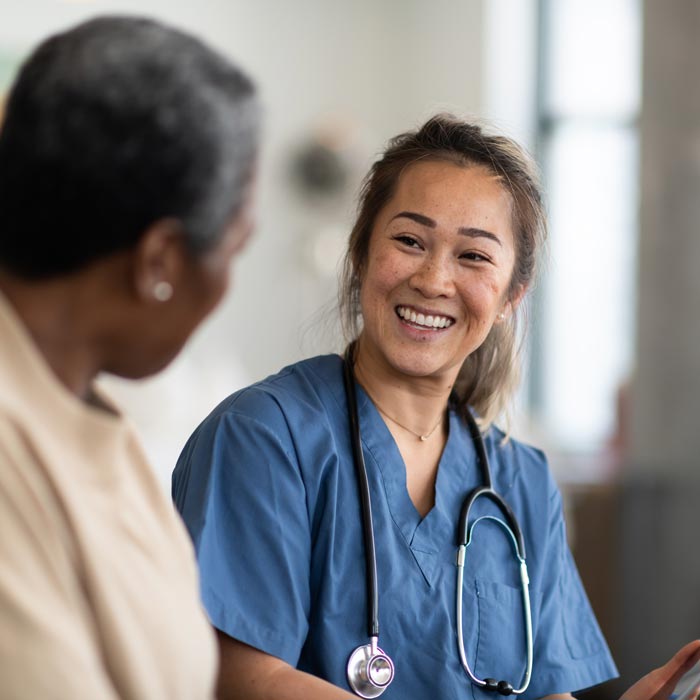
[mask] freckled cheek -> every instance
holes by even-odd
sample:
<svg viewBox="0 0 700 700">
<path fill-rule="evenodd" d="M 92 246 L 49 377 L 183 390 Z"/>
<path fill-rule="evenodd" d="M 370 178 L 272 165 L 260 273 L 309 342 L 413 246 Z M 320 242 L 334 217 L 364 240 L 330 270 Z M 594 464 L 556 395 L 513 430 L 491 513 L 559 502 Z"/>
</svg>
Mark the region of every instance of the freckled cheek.
<svg viewBox="0 0 700 700">
<path fill-rule="evenodd" d="M 360 296 L 360 303 L 363 315 L 366 320 L 371 320 L 376 323 L 381 323 L 383 315 L 387 312 L 387 295 L 384 289 L 376 285 L 371 286 L 365 285 L 362 290 Z"/>
<path fill-rule="evenodd" d="M 365 279 L 365 285 L 371 287 L 375 292 L 384 293 L 388 293 L 401 283 L 405 276 L 401 267 L 394 262 L 390 261 L 385 261 L 380 258 L 369 269 Z"/>
<path fill-rule="evenodd" d="M 460 288 L 460 297 L 465 306 L 474 310 L 486 308 L 495 302 L 499 297 L 498 290 L 494 288 L 491 284 L 484 282 L 473 282 Z"/>
<path fill-rule="evenodd" d="M 393 310 L 389 302 L 389 293 L 391 290 L 391 284 L 385 287 L 382 280 L 373 279 L 371 284 L 365 283 L 361 291 L 360 298 L 360 304 L 366 328 L 370 328 L 381 337 L 391 325 Z"/>
</svg>

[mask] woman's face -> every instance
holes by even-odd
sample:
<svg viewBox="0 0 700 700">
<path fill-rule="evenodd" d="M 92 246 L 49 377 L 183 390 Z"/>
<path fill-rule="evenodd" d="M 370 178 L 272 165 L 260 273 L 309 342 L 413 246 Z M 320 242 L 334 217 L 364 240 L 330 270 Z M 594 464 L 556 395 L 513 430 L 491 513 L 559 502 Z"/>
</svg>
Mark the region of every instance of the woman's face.
<svg viewBox="0 0 700 700">
<path fill-rule="evenodd" d="M 246 245 L 253 232 L 253 224 L 251 207 L 249 203 L 229 225 L 219 241 L 214 247 L 202 254 L 188 257 L 188 268 L 184 276 L 184 282 L 182 291 L 181 314 L 184 342 L 211 311 L 220 303 L 232 280 L 233 261 Z"/>
<path fill-rule="evenodd" d="M 242 251 L 253 231 L 253 205 L 249 200 L 236 217 L 231 221 L 215 246 L 202 254 L 194 255 L 187 251 L 182 243 L 177 249 L 172 297 L 164 302 L 152 301 L 140 307 L 137 324 L 135 321 L 124 345 L 112 343 L 114 351 L 106 370 L 121 376 L 136 378 L 150 375 L 164 368 L 180 351 L 191 335 L 208 314 L 218 305 L 230 284 L 232 275 L 231 271 L 234 258 Z"/>
<path fill-rule="evenodd" d="M 488 169 L 478 166 L 462 167 L 451 163 L 427 161 L 409 166 L 401 176 L 395 193 L 378 215 L 371 234 L 368 256 L 362 278 L 360 300 L 364 323 L 360 344 L 361 351 L 368 360 L 405 375 L 445 377 L 452 385 L 465 358 L 481 345 L 501 313 L 507 316 L 513 310 L 507 296 L 515 259 L 511 196 Z"/>
</svg>

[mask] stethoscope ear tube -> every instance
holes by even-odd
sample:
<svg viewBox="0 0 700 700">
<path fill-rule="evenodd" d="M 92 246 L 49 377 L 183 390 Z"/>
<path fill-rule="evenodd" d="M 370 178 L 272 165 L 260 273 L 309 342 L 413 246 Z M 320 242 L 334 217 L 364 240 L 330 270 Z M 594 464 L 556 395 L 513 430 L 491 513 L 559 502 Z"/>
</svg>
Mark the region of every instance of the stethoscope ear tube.
<svg viewBox="0 0 700 700">
<path fill-rule="evenodd" d="M 483 486 L 472 491 L 465 499 L 462 506 L 458 528 L 458 544 L 467 544 L 467 532 L 469 515 L 472 505 L 478 498 L 483 496 L 493 501 L 501 511 L 506 518 L 513 534 L 517 541 L 519 558 L 526 560 L 526 554 L 524 538 L 515 514 L 503 498 L 493 489 L 489 462 L 481 432 L 473 416 L 469 411 L 465 411 L 465 420 L 468 426 L 477 455 L 483 482 Z"/>
<path fill-rule="evenodd" d="M 469 541 L 468 526 L 471 509 L 474 503 L 478 498 L 483 497 L 488 499 L 495 503 L 505 517 L 508 522 L 510 534 L 512 535 L 516 546 L 516 553 L 519 559 L 524 561 L 526 557 L 524 538 L 515 515 L 506 502 L 502 499 L 500 495 L 490 487 L 480 487 L 471 492 L 465 499 L 462 506 L 458 528 L 457 545 L 467 545 Z"/>
<path fill-rule="evenodd" d="M 484 484 L 467 495 L 461 509 L 457 535 L 458 539 L 456 601 L 456 618 L 458 651 L 463 668 L 473 684 L 485 690 L 499 693 L 502 696 L 523 694 L 529 686 L 533 663 L 533 645 L 529 579 L 527 568 L 524 538 L 516 517 L 511 508 L 492 487 L 489 463 L 481 433 L 473 416 L 467 411 L 465 417 L 475 446 Z M 466 551 L 472 540 L 474 528 L 481 520 L 493 520 L 505 530 L 511 539 L 519 565 L 525 629 L 526 655 L 526 668 L 522 683 L 518 689 L 507 681 L 490 678 L 480 679 L 472 671 L 467 661 L 463 638 L 462 606 L 464 567 Z M 478 518 L 469 528 L 469 517 L 473 504 L 481 497 L 491 500 L 506 518 L 508 524 L 493 516 L 488 515 Z"/>
</svg>

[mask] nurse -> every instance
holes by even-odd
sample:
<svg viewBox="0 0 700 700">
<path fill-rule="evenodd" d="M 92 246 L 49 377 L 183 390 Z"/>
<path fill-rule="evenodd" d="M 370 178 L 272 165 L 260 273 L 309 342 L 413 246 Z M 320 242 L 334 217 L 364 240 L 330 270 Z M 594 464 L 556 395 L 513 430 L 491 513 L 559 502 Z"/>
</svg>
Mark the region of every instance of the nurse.
<svg viewBox="0 0 700 700">
<path fill-rule="evenodd" d="M 518 374 L 518 319 L 542 251 L 547 226 L 533 164 L 516 143 L 449 116 L 435 116 L 416 131 L 397 136 L 371 170 L 362 189 L 358 218 L 350 236 L 340 300 L 341 313 L 350 343 L 347 358 L 354 371 L 362 445 L 372 501 L 380 602 L 381 648 L 394 659 L 395 676 L 384 698 L 494 698 L 492 694 L 472 685 L 460 662 L 456 641 L 455 564 L 457 522 L 464 496 L 484 483 L 464 414 L 474 414 L 481 428 L 495 488 L 518 517 L 524 536 L 529 569 L 534 665 L 526 698 L 562 695 L 614 678 L 616 670 L 587 599 L 566 542 L 560 495 L 540 451 L 511 439 L 493 424 L 510 403 Z M 345 667 L 353 650 L 367 641 L 367 591 L 362 517 L 343 378 L 344 358 L 333 354 L 302 361 L 224 400 L 198 428 L 185 447 L 173 476 L 173 495 L 197 548 L 204 605 L 217 632 L 222 654 L 219 691 L 223 698 L 352 698 Z M 518 565 L 498 522 L 484 520 L 466 558 L 462 599 L 466 659 L 477 677 L 507 679 L 517 688 L 524 678 L 528 654 Z M 471 518 L 502 514 L 490 504 L 479 501 Z"/>
</svg>

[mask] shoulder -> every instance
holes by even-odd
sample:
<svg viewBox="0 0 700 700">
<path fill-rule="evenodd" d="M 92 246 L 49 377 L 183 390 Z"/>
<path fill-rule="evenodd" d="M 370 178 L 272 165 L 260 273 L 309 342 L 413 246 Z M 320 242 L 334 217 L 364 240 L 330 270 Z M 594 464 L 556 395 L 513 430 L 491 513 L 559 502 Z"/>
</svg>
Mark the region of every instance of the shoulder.
<svg viewBox="0 0 700 700">
<path fill-rule="evenodd" d="M 0 412 L 0 487 L 5 497 L 16 497 L 22 492 L 26 490 L 36 491 L 45 480 L 42 474 L 41 463 L 36 457 L 31 448 L 21 424 L 14 418 Z"/>
<path fill-rule="evenodd" d="M 24 452 L 19 430 L 15 420 L 5 411 L 0 408 L 0 459 L 4 460 L 9 458 L 11 454 L 16 454 L 20 452 Z"/>
<path fill-rule="evenodd" d="M 300 421 L 312 420 L 315 414 L 324 413 L 337 404 L 342 392 L 342 359 L 336 355 L 325 355 L 312 358 L 287 366 L 277 373 L 234 393 L 218 405 L 207 419 L 218 422 L 223 418 L 232 417 L 237 419 L 241 418 L 259 422 L 272 428 L 281 428 Z"/>
<path fill-rule="evenodd" d="M 546 456 L 542 450 L 519 440 L 508 437 L 502 430 L 495 426 L 491 426 L 484 436 L 484 442 L 495 482 L 500 491 L 504 493 L 514 488 L 525 487 L 529 490 L 550 496 L 556 495 L 558 491 L 552 476 Z"/>
<path fill-rule="evenodd" d="M 307 485 L 322 459 L 330 459 L 333 452 L 335 432 L 333 425 L 340 411 L 338 402 L 343 394 L 342 361 L 338 356 L 322 356 L 287 366 L 278 373 L 236 392 L 220 403 L 192 434 L 178 460 L 172 479 L 172 497 L 187 525 L 193 540 L 198 543 L 212 514 L 230 512 L 234 500 L 242 511 L 267 510 L 271 501 L 279 508 L 286 503 L 289 509 L 307 513 Z"/>
<path fill-rule="evenodd" d="M 236 392 L 220 403 L 192 434 L 181 455 L 173 478 L 174 494 L 179 493 L 181 483 L 191 478 L 191 473 L 207 474 L 217 469 L 232 473 L 235 464 L 237 474 L 252 473 L 245 465 L 258 465 L 265 460 L 281 465 L 286 463 L 297 469 L 330 442 L 342 408 L 341 403 L 344 399 L 341 358 L 333 354 L 309 359 L 286 367 L 278 373 Z"/>
<path fill-rule="evenodd" d="M 21 425 L 0 412 L 0 530 L 3 534 L 4 547 L 0 547 L 0 560 L 29 560 L 35 550 L 46 550 L 47 560 L 59 557 L 58 550 L 69 542 L 69 525 L 57 492 L 57 486 L 27 439 Z M 27 551 L 23 553 L 21 544 L 29 543 Z"/>
</svg>

